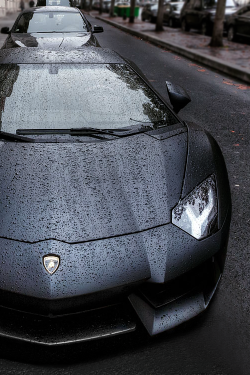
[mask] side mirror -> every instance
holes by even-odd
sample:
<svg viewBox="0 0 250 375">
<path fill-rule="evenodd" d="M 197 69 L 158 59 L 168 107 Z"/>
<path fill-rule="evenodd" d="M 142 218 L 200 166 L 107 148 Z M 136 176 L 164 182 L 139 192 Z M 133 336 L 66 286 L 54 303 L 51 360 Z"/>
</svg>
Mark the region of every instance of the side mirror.
<svg viewBox="0 0 250 375">
<path fill-rule="evenodd" d="M 4 34 L 9 34 L 10 33 L 9 28 L 10 27 L 5 27 L 1 28 L 1 33 Z"/>
<path fill-rule="evenodd" d="M 168 81 L 166 81 L 166 85 L 170 101 L 173 107 L 173 110 L 177 113 L 188 104 L 191 100 L 188 94 L 187 93 L 181 86 L 175 85 Z"/>
<path fill-rule="evenodd" d="M 103 27 L 95 25 L 93 27 L 93 33 L 100 33 L 104 31 L 103 28 Z"/>
</svg>

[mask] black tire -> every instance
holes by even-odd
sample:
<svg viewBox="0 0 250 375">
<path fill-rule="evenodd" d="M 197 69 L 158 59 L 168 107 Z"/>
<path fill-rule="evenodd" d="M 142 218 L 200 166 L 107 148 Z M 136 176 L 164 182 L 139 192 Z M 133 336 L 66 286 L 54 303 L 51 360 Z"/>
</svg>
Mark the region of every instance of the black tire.
<svg viewBox="0 0 250 375">
<path fill-rule="evenodd" d="M 171 17 L 169 20 L 169 27 L 174 28 L 174 21 Z"/>
<path fill-rule="evenodd" d="M 189 25 L 187 23 L 185 18 L 183 18 L 181 22 L 181 27 L 182 31 L 189 31 L 190 29 Z"/>
<path fill-rule="evenodd" d="M 236 39 L 236 34 L 234 26 L 230 25 L 232 26 L 229 26 L 227 36 L 228 41 L 236 41 L 237 37 Z"/>
</svg>

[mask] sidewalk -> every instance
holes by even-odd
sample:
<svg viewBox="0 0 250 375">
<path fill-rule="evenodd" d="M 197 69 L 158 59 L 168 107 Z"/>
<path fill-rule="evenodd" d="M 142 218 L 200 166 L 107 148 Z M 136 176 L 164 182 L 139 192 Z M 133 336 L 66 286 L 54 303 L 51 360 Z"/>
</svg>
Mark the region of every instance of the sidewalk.
<svg viewBox="0 0 250 375">
<path fill-rule="evenodd" d="M 160 32 L 155 32 L 155 25 L 148 22 L 144 22 L 137 18 L 135 20 L 134 24 L 131 24 L 126 20 L 121 17 L 110 18 L 108 14 L 104 13 L 100 16 L 98 11 L 91 11 L 90 15 L 94 17 L 110 24 L 122 30 L 154 44 L 165 48 L 185 57 L 195 61 L 195 62 L 218 70 L 233 77 L 250 83 L 250 45 L 239 43 L 230 42 L 224 37 L 224 47 L 220 48 L 208 47 L 211 37 L 204 36 L 193 32 L 184 32 L 179 28 L 174 28 L 164 27 L 164 31 Z"/>
</svg>

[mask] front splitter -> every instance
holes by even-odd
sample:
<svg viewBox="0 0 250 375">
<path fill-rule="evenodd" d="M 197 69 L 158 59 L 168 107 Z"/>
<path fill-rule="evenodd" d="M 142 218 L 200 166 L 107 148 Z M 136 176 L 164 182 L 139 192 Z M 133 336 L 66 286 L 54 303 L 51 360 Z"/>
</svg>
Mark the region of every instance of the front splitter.
<svg viewBox="0 0 250 375">
<path fill-rule="evenodd" d="M 131 317 L 131 312 L 129 306 L 122 304 L 101 308 L 101 309 L 61 316 L 50 316 L 46 317 L 32 314 L 25 313 L 18 311 L 1 307 L 0 310 L 0 337 L 5 337 L 27 342 L 51 346 L 68 344 L 103 338 L 131 332 L 136 329 L 136 324 Z"/>
</svg>

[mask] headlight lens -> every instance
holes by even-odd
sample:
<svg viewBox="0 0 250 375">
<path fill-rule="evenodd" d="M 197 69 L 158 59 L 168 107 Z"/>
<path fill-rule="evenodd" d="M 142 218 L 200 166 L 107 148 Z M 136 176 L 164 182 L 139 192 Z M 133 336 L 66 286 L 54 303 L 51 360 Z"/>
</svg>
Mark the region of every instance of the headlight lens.
<svg viewBox="0 0 250 375">
<path fill-rule="evenodd" d="M 202 183 L 195 188 L 189 195 L 179 202 L 177 206 L 173 209 L 172 214 L 172 223 L 197 239 L 202 239 L 210 235 L 217 221 L 217 212 L 218 214 L 217 204 L 216 181 L 214 176 L 211 176 Z"/>
</svg>

